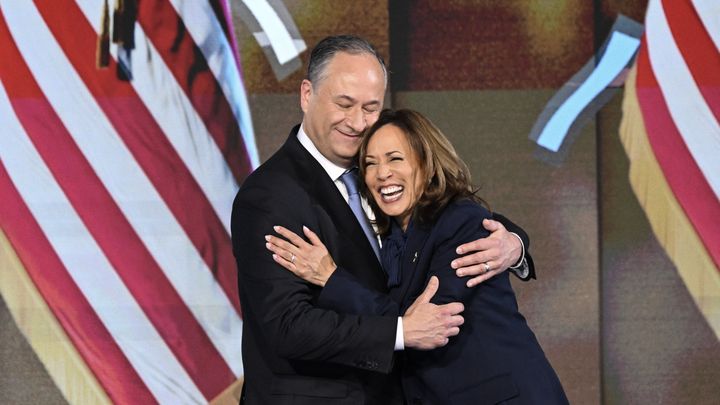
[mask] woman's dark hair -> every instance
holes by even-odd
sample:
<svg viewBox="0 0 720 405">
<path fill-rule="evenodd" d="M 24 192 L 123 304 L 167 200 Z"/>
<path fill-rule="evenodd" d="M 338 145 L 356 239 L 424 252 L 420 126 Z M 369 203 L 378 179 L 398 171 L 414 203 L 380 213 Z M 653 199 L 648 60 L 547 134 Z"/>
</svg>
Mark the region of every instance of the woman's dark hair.
<svg viewBox="0 0 720 405">
<path fill-rule="evenodd" d="M 469 198 L 486 205 L 480 197 L 476 196 L 476 192 L 471 183 L 471 177 L 468 167 L 457 154 L 453 146 L 440 130 L 428 119 L 416 111 L 404 109 L 394 111 L 386 109 L 382 111 L 377 121 L 365 131 L 359 152 L 359 166 L 361 179 L 365 179 L 366 167 L 365 158 L 369 141 L 380 128 L 386 125 L 393 125 L 403 132 L 419 164 L 420 172 L 425 185 L 413 213 L 413 221 L 423 224 L 431 224 L 448 203 L 461 198 Z M 381 211 L 363 181 L 361 185 L 361 191 L 367 198 L 376 214 L 376 222 L 380 235 L 384 234 L 389 230 L 390 218 Z"/>
</svg>

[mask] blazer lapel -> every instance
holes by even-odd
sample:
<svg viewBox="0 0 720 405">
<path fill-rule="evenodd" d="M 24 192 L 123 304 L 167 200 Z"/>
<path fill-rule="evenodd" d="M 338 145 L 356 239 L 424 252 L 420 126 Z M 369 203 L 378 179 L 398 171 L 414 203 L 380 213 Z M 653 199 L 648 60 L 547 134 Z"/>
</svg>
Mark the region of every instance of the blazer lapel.
<svg viewBox="0 0 720 405">
<path fill-rule="evenodd" d="M 405 302 L 415 298 L 412 293 L 424 290 L 425 276 L 423 266 L 419 266 L 421 262 L 427 262 L 430 258 L 431 252 L 424 249 L 425 244 L 430 234 L 430 229 L 422 226 L 414 226 L 409 233 L 404 252 L 401 265 L 400 286 L 393 291 L 392 296 L 396 301 L 400 303 L 403 310 L 411 303 Z"/>
</svg>

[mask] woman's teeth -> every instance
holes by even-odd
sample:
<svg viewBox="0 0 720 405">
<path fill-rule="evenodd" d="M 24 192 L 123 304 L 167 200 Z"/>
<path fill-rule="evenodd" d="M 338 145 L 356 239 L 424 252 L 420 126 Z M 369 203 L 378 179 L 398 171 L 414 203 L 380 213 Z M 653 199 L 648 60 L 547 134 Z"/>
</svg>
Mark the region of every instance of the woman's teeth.
<svg viewBox="0 0 720 405">
<path fill-rule="evenodd" d="M 403 192 L 404 188 L 401 186 L 394 185 L 380 188 L 381 199 L 385 202 L 392 202 L 398 200 L 401 196 Z"/>
</svg>

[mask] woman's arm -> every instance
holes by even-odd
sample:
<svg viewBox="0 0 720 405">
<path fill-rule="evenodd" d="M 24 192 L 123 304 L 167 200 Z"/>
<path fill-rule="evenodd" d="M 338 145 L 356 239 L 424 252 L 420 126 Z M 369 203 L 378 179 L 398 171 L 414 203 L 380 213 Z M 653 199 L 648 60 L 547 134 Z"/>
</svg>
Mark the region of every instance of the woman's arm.
<svg viewBox="0 0 720 405">
<path fill-rule="evenodd" d="M 273 252 L 273 259 L 284 268 L 306 281 L 323 286 L 317 303 L 318 307 L 344 313 L 358 315 L 394 315 L 399 313 L 399 305 L 388 296 L 365 286 L 349 272 L 336 265 L 322 242 L 314 232 L 303 226 L 303 231 L 309 241 L 305 241 L 296 234 L 283 227 L 275 226 L 272 228 L 287 240 L 270 235 L 266 236 L 266 248 Z M 449 338 L 459 333 L 459 327 L 464 321 L 460 314 L 464 308 L 462 304 L 451 302 L 444 305 L 435 305 L 431 300 L 437 289 L 437 281 L 429 280 L 428 286 L 409 307 L 398 321 L 395 349 L 399 350 L 405 347 L 427 350 L 446 345 Z"/>
<path fill-rule="evenodd" d="M 307 241 L 291 231 L 281 226 L 275 226 L 274 230 L 283 238 L 272 235 L 266 235 L 266 248 L 273 253 L 273 260 L 280 265 L 305 281 L 323 287 L 317 303 L 319 307 L 330 309 L 343 313 L 366 315 L 399 315 L 399 305 L 388 296 L 365 286 L 348 271 L 336 265 L 324 244 L 314 232 L 306 227 L 302 227 Z"/>
</svg>

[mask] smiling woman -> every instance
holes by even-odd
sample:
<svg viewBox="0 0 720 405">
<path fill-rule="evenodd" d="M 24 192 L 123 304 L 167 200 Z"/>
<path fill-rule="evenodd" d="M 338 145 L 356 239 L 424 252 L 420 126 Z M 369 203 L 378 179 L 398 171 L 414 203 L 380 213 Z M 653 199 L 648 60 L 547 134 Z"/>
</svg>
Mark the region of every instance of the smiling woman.
<svg viewBox="0 0 720 405">
<path fill-rule="evenodd" d="M 486 206 L 485 202 L 477 196 L 471 183 L 470 172 L 467 166 L 457 154 L 453 146 L 438 128 L 420 113 L 410 110 L 384 110 L 373 126 L 367 130 L 360 148 L 359 157 L 361 176 L 366 181 L 361 189 L 378 215 L 376 220 L 379 234 L 384 235 L 389 231 L 390 217 L 395 218 L 405 231 L 412 213 L 423 223 L 431 223 L 450 201 L 461 198 L 467 198 Z"/>
<path fill-rule="evenodd" d="M 448 263 L 457 257 L 456 245 L 488 234 L 481 226 L 482 219 L 491 216 L 474 192 L 467 166 L 441 131 L 421 114 L 411 110 L 384 110 L 375 123 L 365 132 L 359 155 L 361 174 L 366 183 L 363 191 L 376 212 L 379 232 L 382 237 L 381 263 L 388 276 L 390 294 L 404 312 L 435 276 L 440 280 L 439 289 L 430 302 L 438 304 L 460 301 L 465 305 L 465 322 L 457 336 L 452 338 L 446 347 L 428 351 L 405 349 L 403 367 L 403 387 L 407 401 L 421 403 L 492 404 L 509 400 L 518 404 L 566 404 L 567 400 L 557 376 L 520 312 L 507 273 L 501 274 L 474 288 L 468 288 L 462 278 L 457 278 Z"/>
</svg>

